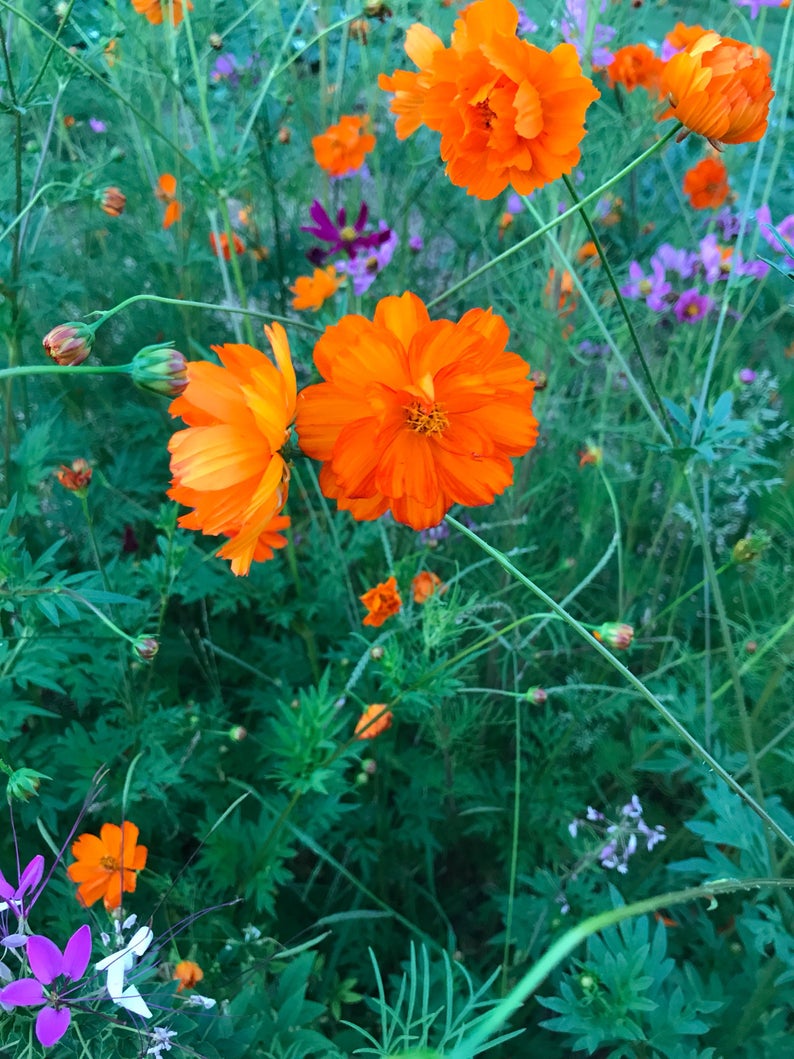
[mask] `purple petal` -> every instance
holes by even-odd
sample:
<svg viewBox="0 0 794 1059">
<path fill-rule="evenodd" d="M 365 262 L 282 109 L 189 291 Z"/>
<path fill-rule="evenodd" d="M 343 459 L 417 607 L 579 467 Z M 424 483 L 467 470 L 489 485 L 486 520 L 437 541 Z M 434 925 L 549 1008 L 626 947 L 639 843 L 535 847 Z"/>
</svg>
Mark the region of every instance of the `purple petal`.
<svg viewBox="0 0 794 1059">
<path fill-rule="evenodd" d="M 20 1006 L 35 1006 L 45 1003 L 46 999 L 44 995 L 41 983 L 35 979 L 27 978 L 10 983 L 0 991 L 0 1002 Z"/>
<path fill-rule="evenodd" d="M 14 949 L 23 947 L 27 944 L 28 936 L 24 934 L 16 933 L 15 933 L 4 936 L 0 942 L 3 947 Z"/>
<path fill-rule="evenodd" d="M 1 897 L 7 900 L 12 899 L 16 893 L 15 889 L 7 882 L 2 872 L 0 870 L 0 897 Z"/>
<path fill-rule="evenodd" d="M 368 207 L 366 203 L 362 202 L 354 227 L 356 231 L 361 232 L 364 228 L 366 224 L 368 216 Z"/>
<path fill-rule="evenodd" d="M 65 1033 L 71 1021 L 71 1013 L 68 1007 L 57 1009 L 46 1005 L 38 1014 L 35 1029 L 38 1040 L 45 1048 L 57 1043 Z"/>
<path fill-rule="evenodd" d="M 38 935 L 31 935 L 28 942 L 27 950 L 30 967 L 37 979 L 43 984 L 48 985 L 62 972 L 63 957 L 58 947 L 48 938 Z"/>
<path fill-rule="evenodd" d="M 67 943 L 64 953 L 62 964 L 62 973 L 74 981 L 81 978 L 85 972 L 91 954 L 92 944 L 90 928 L 88 924 L 83 924 L 71 937 Z"/>
<path fill-rule="evenodd" d="M 22 873 L 20 877 L 18 895 L 21 896 L 27 892 L 35 889 L 42 877 L 44 868 L 44 859 L 42 855 L 37 855 L 31 860 Z"/>
</svg>

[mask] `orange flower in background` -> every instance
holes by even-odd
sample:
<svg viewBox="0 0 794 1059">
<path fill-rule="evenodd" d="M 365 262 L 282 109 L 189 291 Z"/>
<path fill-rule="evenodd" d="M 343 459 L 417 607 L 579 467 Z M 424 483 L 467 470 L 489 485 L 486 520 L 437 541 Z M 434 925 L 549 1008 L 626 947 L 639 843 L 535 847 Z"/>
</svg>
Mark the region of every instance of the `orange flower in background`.
<svg viewBox="0 0 794 1059">
<path fill-rule="evenodd" d="M 117 217 L 121 215 L 124 210 L 126 203 L 126 197 L 118 187 L 113 186 L 104 189 L 101 196 L 100 202 L 100 206 L 103 211 L 110 216 Z"/>
<path fill-rule="evenodd" d="M 698 209 L 716 209 L 724 203 L 730 192 L 727 169 L 722 161 L 718 158 L 705 158 L 688 170 L 684 177 L 682 188 L 683 192 L 687 195 L 693 208 Z"/>
<path fill-rule="evenodd" d="M 369 124 L 369 116 L 343 115 L 338 124 L 329 127 L 323 134 L 313 137 L 311 142 L 317 164 L 331 176 L 338 177 L 354 172 L 362 166 L 366 154 L 374 149 L 376 141 L 375 136 L 368 132 Z"/>
<path fill-rule="evenodd" d="M 146 866 L 147 848 L 137 844 L 139 828 L 127 820 L 121 827 L 107 822 L 102 826 L 99 837 L 89 834 L 80 835 L 70 849 L 76 861 L 67 868 L 67 874 L 72 881 L 80 884 L 77 891 L 77 899 L 86 907 L 91 907 L 101 896 L 108 911 L 121 906 L 122 892 L 135 892 L 138 872 Z"/>
<path fill-rule="evenodd" d="M 361 623 L 366 626 L 379 627 L 390 617 L 399 612 L 402 606 L 402 601 L 397 588 L 396 578 L 392 576 L 386 582 L 380 583 L 359 597 L 369 612 Z"/>
<path fill-rule="evenodd" d="M 427 27 L 416 23 L 409 28 L 404 46 L 408 55 L 419 68 L 418 74 L 398 69 L 392 76 L 379 75 L 379 87 L 396 94 L 390 108 L 397 116 L 396 135 L 403 140 L 422 124 L 441 133 L 441 153 L 451 183 L 467 188 L 468 195 L 491 200 L 510 184 L 520 194 L 528 194 L 570 172 L 579 160 L 586 109 L 601 94 L 582 72 L 574 45 L 565 43 L 547 52 L 516 36 L 518 9 L 508 0 L 477 0 L 462 11 L 455 25 L 449 49 Z"/>
<path fill-rule="evenodd" d="M 686 50 L 673 55 L 663 68 L 661 80 L 661 94 L 669 98 L 670 108 L 661 118 L 676 117 L 690 131 L 705 136 L 715 147 L 722 143 L 734 144 L 759 141 L 767 129 L 769 104 L 774 95 L 770 78 L 771 60 L 766 53 L 747 44 L 708 31 Z"/>
<path fill-rule="evenodd" d="M 365 711 L 359 719 L 355 727 L 355 734 L 359 740 L 373 739 L 391 727 L 393 716 L 392 712 L 386 709 L 386 704 L 371 704 Z"/>
<path fill-rule="evenodd" d="M 84 458 L 76 458 L 70 467 L 63 465 L 54 472 L 60 484 L 66 489 L 81 495 L 85 496 L 92 477 L 92 468 Z"/>
<path fill-rule="evenodd" d="M 201 967 L 193 961 L 187 960 L 183 960 L 176 964 L 174 971 L 173 978 L 179 981 L 177 992 L 181 992 L 185 989 L 193 989 L 204 977 L 204 973 Z"/>
<path fill-rule="evenodd" d="M 160 175 L 155 193 L 158 199 L 167 203 L 166 209 L 163 219 L 162 228 L 167 229 L 173 224 L 180 219 L 182 212 L 181 204 L 176 198 L 177 180 L 172 174 L 165 173 Z"/>
<path fill-rule="evenodd" d="M 422 570 L 412 580 L 411 584 L 414 602 L 418 604 L 424 604 L 433 595 L 438 591 L 443 592 L 444 590 L 440 577 L 433 572 Z"/>
<path fill-rule="evenodd" d="M 210 244 L 215 255 L 219 257 L 219 245 L 220 247 L 220 252 L 225 260 L 230 260 L 231 256 L 231 250 L 227 234 L 224 232 L 220 233 L 219 240 L 216 240 L 216 236 L 214 232 L 210 232 Z M 245 251 L 245 245 L 237 234 L 233 232 L 233 243 L 235 254 L 240 257 Z"/>
<path fill-rule="evenodd" d="M 316 268 L 311 277 L 305 276 L 298 277 L 290 290 L 296 295 L 291 304 L 296 310 L 311 309 L 315 311 L 319 310 L 326 300 L 334 294 L 340 285 L 341 280 L 336 271 L 335 267 L 331 264 L 324 268 Z"/>
<path fill-rule="evenodd" d="M 674 54 L 689 48 L 708 32 L 704 27 L 699 25 L 689 26 L 682 22 L 678 22 L 673 29 L 665 35 L 662 50 L 662 58 L 665 62 Z"/>
<path fill-rule="evenodd" d="M 548 275 L 548 280 L 544 293 L 551 306 L 556 308 L 557 314 L 561 317 L 566 317 L 576 310 L 577 304 L 574 292 L 573 276 L 569 271 L 565 270 L 560 274 L 559 279 L 555 268 L 550 268 Z"/>
<path fill-rule="evenodd" d="M 179 25 L 183 19 L 183 7 L 187 6 L 188 11 L 193 11 L 193 5 L 189 0 L 185 6 L 184 0 L 131 0 L 136 13 L 144 15 L 151 24 L 156 25 L 162 24 L 166 15 L 173 26 Z"/>
<path fill-rule="evenodd" d="M 504 350 L 510 334 L 504 320 L 490 310 L 472 309 L 457 322 L 446 320 L 431 321 L 424 303 L 413 293 L 381 299 L 371 322 L 360 315 L 348 315 L 326 330 L 315 347 L 314 360 L 325 382 L 306 387 L 299 396 L 297 425 L 302 451 L 324 463 L 320 477 L 321 490 L 359 520 L 371 520 L 390 510 L 396 520 L 421 530 L 437 525 L 453 504 L 487 505 L 513 481 L 511 457 L 522 455 L 537 441 L 537 424 L 531 409 L 534 384 L 528 379 L 529 365 L 517 354 Z"/>
<path fill-rule="evenodd" d="M 288 493 L 289 469 L 280 451 L 288 438 L 295 410 L 296 381 L 286 333 L 279 323 L 264 328 L 278 367 L 262 352 L 246 344 L 229 344 L 212 347 L 222 361 L 222 366 L 207 362 L 189 362 L 187 390 L 169 405 L 170 415 L 182 418 L 189 427 L 172 435 L 168 447 L 171 454 L 172 487 L 167 495 L 194 510 L 178 520 L 181 526 L 211 535 L 222 534 L 231 539 L 216 554 L 230 560 L 233 573 L 247 575 L 251 562 L 271 558 L 274 550 L 287 544 L 279 532 L 289 526 L 289 518 L 281 515 Z"/>
<path fill-rule="evenodd" d="M 621 83 L 628 93 L 639 87 L 646 89 L 649 93 L 658 95 L 661 72 L 664 64 L 647 45 L 641 43 L 626 46 L 616 51 L 612 62 L 606 69 L 607 78 L 610 85 Z"/>
</svg>

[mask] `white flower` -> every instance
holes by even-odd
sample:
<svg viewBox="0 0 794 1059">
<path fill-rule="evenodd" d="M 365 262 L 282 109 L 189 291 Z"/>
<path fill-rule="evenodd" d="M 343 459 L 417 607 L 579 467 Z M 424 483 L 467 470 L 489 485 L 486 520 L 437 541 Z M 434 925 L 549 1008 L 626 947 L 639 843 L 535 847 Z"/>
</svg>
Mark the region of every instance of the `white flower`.
<svg viewBox="0 0 794 1059">
<path fill-rule="evenodd" d="M 200 994 L 192 993 L 190 996 L 185 998 L 188 1004 L 206 1009 L 211 1009 L 217 1004 L 215 999 Z"/>
<path fill-rule="evenodd" d="M 146 1018 L 151 1017 L 152 1013 L 146 1004 L 137 988 L 133 985 L 124 985 L 125 974 L 135 966 L 135 956 L 140 957 L 146 952 L 153 938 L 152 930 L 145 926 L 140 928 L 123 948 L 99 961 L 96 965 L 96 971 L 107 971 L 107 991 L 113 1002 L 131 1012 Z"/>
<path fill-rule="evenodd" d="M 160 1057 L 163 1050 L 168 1051 L 172 1050 L 172 1045 L 170 1039 L 177 1035 L 176 1031 L 172 1031 L 161 1027 L 155 1027 L 149 1037 L 155 1042 L 147 1050 L 145 1054 Z"/>
</svg>

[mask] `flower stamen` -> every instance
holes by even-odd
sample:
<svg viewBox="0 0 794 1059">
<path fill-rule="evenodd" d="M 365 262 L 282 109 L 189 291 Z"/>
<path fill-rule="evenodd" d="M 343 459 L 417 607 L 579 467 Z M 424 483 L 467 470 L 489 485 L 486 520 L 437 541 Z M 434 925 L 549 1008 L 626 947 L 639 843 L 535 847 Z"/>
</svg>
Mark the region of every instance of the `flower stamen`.
<svg viewBox="0 0 794 1059">
<path fill-rule="evenodd" d="M 420 434 L 431 435 L 442 433 L 449 426 L 449 420 L 441 407 L 436 404 L 428 405 L 420 401 L 415 401 L 406 407 L 406 422 L 409 428 Z"/>
</svg>

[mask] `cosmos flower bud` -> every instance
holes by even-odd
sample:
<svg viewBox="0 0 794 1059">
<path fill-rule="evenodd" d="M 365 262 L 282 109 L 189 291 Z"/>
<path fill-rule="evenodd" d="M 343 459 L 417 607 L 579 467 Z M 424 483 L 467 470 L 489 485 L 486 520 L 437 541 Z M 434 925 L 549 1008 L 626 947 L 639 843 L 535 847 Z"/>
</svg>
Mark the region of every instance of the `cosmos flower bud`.
<svg viewBox="0 0 794 1059">
<path fill-rule="evenodd" d="M 51 778 L 30 768 L 21 768 L 10 772 L 7 785 L 7 797 L 10 803 L 13 800 L 28 801 L 37 795 L 41 780 Z"/>
<path fill-rule="evenodd" d="M 634 637 L 634 630 L 632 626 L 626 623 L 608 622 L 601 625 L 593 634 L 599 641 L 614 649 L 621 650 L 629 649 Z"/>
<path fill-rule="evenodd" d="M 548 698 L 546 690 L 540 687 L 534 687 L 527 690 L 525 697 L 529 702 L 539 706 L 545 704 Z"/>
<path fill-rule="evenodd" d="M 105 188 L 102 193 L 100 203 L 101 209 L 110 216 L 117 217 L 123 212 L 126 204 L 126 197 L 117 186 Z"/>
<path fill-rule="evenodd" d="M 247 732 L 246 728 L 240 725 L 235 725 L 229 730 L 228 735 L 229 739 L 234 742 L 242 742 L 247 736 Z"/>
<path fill-rule="evenodd" d="M 768 535 L 762 532 L 756 532 L 748 537 L 738 540 L 734 545 L 732 551 L 732 557 L 734 562 L 738 564 L 748 563 L 753 561 L 758 558 L 769 544 L 769 539 Z"/>
<path fill-rule="evenodd" d="M 71 467 L 64 465 L 54 472 L 60 484 L 66 489 L 80 496 L 86 496 L 92 476 L 92 468 L 84 458 L 77 458 L 72 463 Z"/>
<path fill-rule="evenodd" d="M 139 660 L 145 662 L 151 662 L 159 651 L 159 642 L 155 637 L 151 636 L 142 635 L 136 638 L 132 646 L 133 655 Z"/>
<path fill-rule="evenodd" d="M 46 353 L 60 366 L 76 366 L 83 362 L 90 354 L 94 339 L 94 331 L 90 326 L 79 322 L 68 322 L 55 327 L 43 338 L 42 343 Z"/>
<path fill-rule="evenodd" d="M 188 385 L 187 362 L 182 353 L 167 346 L 154 345 L 143 348 L 133 357 L 131 374 L 134 383 L 140 388 L 171 398 L 180 396 Z"/>
</svg>

